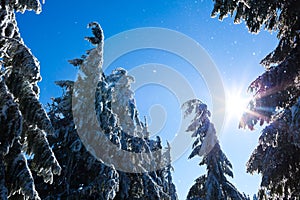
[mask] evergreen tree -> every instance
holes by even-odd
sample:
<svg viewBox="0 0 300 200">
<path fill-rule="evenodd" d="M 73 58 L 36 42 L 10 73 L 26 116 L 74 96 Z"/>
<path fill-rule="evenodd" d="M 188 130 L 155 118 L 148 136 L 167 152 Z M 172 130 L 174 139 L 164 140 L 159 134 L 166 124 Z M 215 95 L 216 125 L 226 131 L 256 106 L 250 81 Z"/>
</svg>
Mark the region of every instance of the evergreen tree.
<svg viewBox="0 0 300 200">
<path fill-rule="evenodd" d="M 149 133 L 147 129 L 147 124 L 140 121 L 133 96 L 133 93 L 130 89 L 130 85 L 134 80 L 134 78 L 128 75 L 126 69 L 118 68 L 105 78 L 106 83 L 100 85 L 107 85 L 108 89 L 101 90 L 100 94 L 102 94 L 100 105 L 108 105 L 101 107 L 112 111 L 117 118 L 116 123 L 121 129 L 121 134 L 118 135 L 120 142 L 120 149 L 130 152 L 140 153 L 145 152 L 150 154 L 162 149 L 161 139 L 158 136 L 155 141 L 149 138 Z M 167 149 L 159 158 L 153 155 L 150 158 L 145 156 L 139 160 L 143 163 L 137 163 L 134 165 L 143 166 L 145 161 L 146 163 L 157 162 L 164 162 L 169 164 L 167 166 L 157 170 L 141 173 L 127 173 L 119 171 L 121 184 L 120 185 L 120 192 L 117 193 L 116 199 L 177 199 L 175 187 L 172 182 L 170 160 L 170 145 Z M 99 118 L 103 116 L 103 112 L 99 112 Z M 107 130 L 107 127 L 103 126 L 103 130 Z M 128 161 L 124 160 L 124 164 L 128 164 Z M 129 166 L 131 169 L 137 166 Z"/>
<path fill-rule="evenodd" d="M 53 184 L 46 184 L 36 176 L 36 187 L 42 199 L 113 199 L 119 186 L 119 176 L 116 170 L 112 167 L 108 167 L 89 153 L 83 145 L 77 133 L 73 119 L 72 110 L 72 95 L 74 83 L 73 81 L 59 81 L 55 83 L 64 89 L 62 97 L 53 98 L 53 102 L 50 106 L 49 116 L 55 129 L 55 134 L 50 136 L 49 137 L 49 141 L 56 156 L 62 167 L 62 172 L 60 176 L 55 176 L 54 179 Z"/>
<path fill-rule="evenodd" d="M 1 64 L 0 77 L 0 177 L 0 199 L 14 198 L 39 199 L 39 195 L 35 189 L 34 181 L 32 177 L 32 172 L 35 172 L 46 182 L 52 183 L 53 174 L 59 174 L 61 169 L 47 141 L 46 134 L 52 134 L 53 129 L 50 121 L 46 113 L 38 99 L 39 89 L 36 83 L 41 80 L 39 63 L 24 43 L 20 35 L 15 16 L 15 12 L 25 12 L 25 10 L 33 10 L 39 14 L 41 10 L 41 6 L 39 0 L 9 1 L 1 0 L 0 19 L 0 60 Z M 27 163 L 30 156 L 30 165 Z"/>
<path fill-rule="evenodd" d="M 220 145 L 216 135 L 216 131 L 213 124 L 209 120 L 210 115 L 210 111 L 207 109 L 207 105 L 203 103 L 199 99 L 194 99 L 185 103 L 182 107 L 186 107 L 185 116 L 189 115 L 193 113 L 196 115 L 189 126 L 188 125 L 187 131 L 193 132 L 192 137 L 197 138 L 193 144 L 193 148 L 192 152 L 189 157 L 189 159 L 197 155 L 203 158 L 199 165 L 206 165 L 207 174 L 201 176 L 194 181 L 196 182 L 190 189 L 187 198 L 189 200 L 198 200 L 205 199 L 209 200 L 213 199 L 224 200 L 230 199 L 235 200 L 245 200 L 249 198 L 242 194 L 227 180 L 226 175 L 232 177 L 233 177 L 232 169 L 232 165 L 223 152 L 220 147 Z"/>
<path fill-rule="evenodd" d="M 253 93 L 253 97 L 248 106 L 248 109 L 243 116 L 240 123 L 240 127 L 244 128 L 248 127 L 251 131 L 258 122 L 261 126 L 266 122 L 270 124 L 263 129 L 259 140 L 259 144 L 251 156 L 247 164 L 247 171 L 251 173 L 257 172 L 262 175 L 261 187 L 258 197 L 260 199 L 297 199 L 300 195 L 300 161 L 299 156 L 300 152 L 299 127 L 299 99 L 300 89 L 299 85 L 300 59 L 300 47 L 299 43 L 300 33 L 300 2 L 296 0 L 283 1 L 267 0 L 258 1 L 252 0 L 237 1 L 233 0 L 229 1 L 215 0 L 213 16 L 219 14 L 219 19 L 223 19 L 229 13 L 233 16 L 236 23 L 244 20 L 250 32 L 257 33 L 263 28 L 269 31 L 276 31 L 279 43 L 275 50 L 265 57 L 260 63 L 266 67 L 266 71 L 250 84 L 249 91 Z"/>
<path fill-rule="evenodd" d="M 126 70 L 119 68 L 113 71 L 110 75 L 106 76 L 102 73 L 103 45 L 103 32 L 99 24 L 94 22 L 89 24 L 92 29 L 94 36 L 85 38 L 96 46 L 80 58 L 69 61 L 73 65 L 79 67 L 79 75 L 76 83 L 69 81 L 60 81 L 56 83 L 64 89 L 64 93 L 62 97 L 55 98 L 50 106 L 49 116 L 55 129 L 55 134 L 49 137 L 49 141 L 62 167 L 62 174 L 55 177 L 52 185 L 40 181 L 36 188 L 44 199 L 55 199 L 59 198 L 68 199 L 147 199 L 151 200 L 162 199 L 177 200 L 175 187 L 172 181 L 170 164 L 165 167 L 151 171 L 145 171 L 137 173 L 132 173 L 116 170 L 114 166 L 106 166 L 101 160 L 97 160 L 91 152 L 96 151 L 100 152 L 101 156 L 107 156 L 107 163 L 113 163 L 110 159 L 116 158 L 120 159 L 120 163 L 129 169 L 133 169 L 143 165 L 143 162 L 156 161 L 155 159 L 161 159 L 158 161 L 170 163 L 169 146 L 161 157 L 143 157 L 135 164 L 129 163 L 128 158 L 119 156 L 122 151 L 132 152 L 143 156 L 142 152 L 152 153 L 163 148 L 159 137 L 155 140 L 149 138 L 149 133 L 147 129 L 147 124 L 140 121 L 130 86 L 134 78 L 127 74 Z M 100 135 L 104 135 L 106 140 L 117 147 L 117 152 L 109 152 L 107 147 L 98 146 Z M 88 104 L 88 94 L 95 94 L 94 106 Z M 91 129 L 93 123 L 99 123 L 101 131 Z M 79 109 L 76 118 L 72 110 L 72 105 Z M 82 140 L 87 139 L 90 145 L 83 145 Z M 96 115 L 97 121 L 93 122 L 91 115 Z M 85 133 L 77 134 L 79 130 L 89 130 Z M 96 89 L 93 89 L 91 84 L 97 85 Z M 75 87 L 75 84 L 80 84 L 80 87 Z M 97 149 L 93 149 L 94 142 Z"/>
</svg>

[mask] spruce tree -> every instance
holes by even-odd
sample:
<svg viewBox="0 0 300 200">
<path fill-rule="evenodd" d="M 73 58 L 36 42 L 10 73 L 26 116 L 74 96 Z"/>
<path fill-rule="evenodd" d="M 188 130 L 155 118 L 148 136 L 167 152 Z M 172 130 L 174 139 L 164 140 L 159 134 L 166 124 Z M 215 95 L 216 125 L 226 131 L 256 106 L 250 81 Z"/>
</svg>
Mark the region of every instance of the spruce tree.
<svg viewBox="0 0 300 200">
<path fill-rule="evenodd" d="M 296 0 L 283 1 L 267 0 L 258 1 L 252 0 L 237 1 L 233 0 L 229 1 L 215 0 L 214 9 L 212 13 L 213 17 L 219 14 L 219 19 L 222 19 L 229 14 L 234 17 L 234 22 L 239 24 L 242 19 L 245 22 L 250 32 L 257 33 L 262 29 L 277 33 L 277 37 L 279 42 L 275 50 L 265 57 L 260 63 L 265 67 L 265 72 L 250 84 L 249 91 L 253 93 L 253 97 L 248 106 L 240 122 L 240 127 L 252 130 L 258 122 L 262 126 L 266 121 L 268 124 L 263 130 L 258 145 L 252 154 L 247 164 L 247 171 L 251 173 L 256 172 L 262 174 L 261 188 L 258 195 L 258 199 L 297 199 L 300 195 L 300 161 L 299 156 L 300 152 L 299 127 L 299 99 L 300 89 L 299 85 L 300 63 L 300 47 L 299 43 L 300 33 L 300 2 Z"/>
<path fill-rule="evenodd" d="M 42 105 L 39 101 L 39 89 L 36 83 L 41 80 L 39 62 L 24 43 L 20 35 L 16 20 L 15 12 L 24 12 L 27 10 L 33 10 L 37 13 L 41 13 L 41 6 L 39 0 L 9 1 L 2 0 L 0 6 L 0 55 L 1 59 L 0 82 L 0 178 L 0 199 L 15 198 L 40 199 L 35 187 L 32 172 L 35 172 L 46 182 L 52 183 L 54 174 L 59 174 L 61 169 L 50 147 L 46 137 L 47 134 L 53 134 L 53 129 L 51 123 Z M 27 160 L 30 158 L 30 166 Z"/>
<path fill-rule="evenodd" d="M 55 176 L 53 185 L 40 181 L 36 188 L 44 199 L 55 199 L 59 198 L 68 199 L 163 199 L 177 200 L 175 187 L 172 181 L 170 159 L 169 146 L 158 159 L 150 154 L 163 148 L 159 137 L 150 140 L 146 122 L 141 123 L 130 86 L 134 78 L 128 75 L 127 71 L 121 68 L 115 69 L 110 75 L 105 75 L 102 71 L 104 37 L 102 29 L 98 23 L 94 22 L 89 24 L 93 33 L 92 37 L 85 38 L 96 46 L 80 58 L 68 61 L 79 69 L 76 84 L 72 81 L 59 81 L 55 83 L 62 87 L 65 93 L 60 97 L 54 98 L 49 110 L 49 115 L 55 130 L 55 134 L 49 137 L 49 141 L 62 167 L 62 172 L 60 176 Z M 161 169 L 133 173 L 122 171 L 113 165 L 106 166 L 113 162 L 109 160 L 104 163 L 101 159 L 96 159 L 94 151 L 98 151 L 109 159 L 118 158 L 123 166 L 133 169 L 143 166 L 143 162 L 154 161 L 170 163 Z M 129 158 L 118 156 L 124 151 L 140 154 L 144 152 L 151 156 L 142 158 L 135 163 L 129 163 Z M 109 152 L 106 145 L 97 146 L 101 137 L 103 141 L 111 143 L 117 147 L 117 152 Z M 89 105 L 87 91 L 94 99 L 94 105 Z M 99 123 L 101 131 L 92 129 L 92 123 Z M 92 115 L 96 115 L 97 121 L 92 121 Z M 86 138 L 90 145 L 82 143 Z M 79 130 L 86 130 L 88 131 L 80 134 Z M 79 112 L 74 113 L 75 107 Z"/>
<path fill-rule="evenodd" d="M 199 166 L 206 165 L 207 174 L 201 176 L 195 180 L 195 184 L 190 188 L 187 198 L 187 200 L 202 200 L 206 199 L 209 200 L 213 199 L 224 200 L 247 200 L 248 198 L 237 190 L 234 185 L 227 180 L 226 176 L 233 177 L 232 165 L 226 156 L 221 149 L 220 146 L 213 123 L 211 123 L 209 118 L 211 114 L 206 105 L 197 99 L 192 99 L 194 100 L 190 100 L 182 106 L 186 108 L 185 115 L 186 116 L 191 114 L 195 115 L 191 123 L 186 130 L 189 132 L 193 132 L 192 137 L 196 138 L 192 146 L 193 150 L 189 157 L 189 159 L 197 155 L 203 158 L 199 164 Z"/>
<path fill-rule="evenodd" d="M 108 167 L 98 160 L 92 155 L 86 149 L 82 143 L 80 138 L 77 133 L 73 119 L 72 110 L 72 95 L 74 83 L 73 81 L 58 81 L 55 83 L 63 89 L 63 94 L 61 97 L 53 98 L 52 102 L 49 106 L 49 113 L 48 113 L 56 133 L 48 137 L 53 150 L 58 160 L 62 167 L 62 171 L 60 176 L 55 176 L 54 179 L 53 184 L 44 183 L 41 179 L 36 176 L 36 187 L 42 199 L 113 199 L 119 186 L 118 173 L 113 167 Z"/>
</svg>

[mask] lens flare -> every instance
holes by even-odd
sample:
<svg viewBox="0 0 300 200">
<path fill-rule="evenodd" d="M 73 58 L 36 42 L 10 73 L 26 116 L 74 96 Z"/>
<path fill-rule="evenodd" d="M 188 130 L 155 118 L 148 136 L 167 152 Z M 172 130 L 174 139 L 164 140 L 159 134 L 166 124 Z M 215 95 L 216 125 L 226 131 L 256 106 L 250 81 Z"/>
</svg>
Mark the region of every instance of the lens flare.
<svg viewBox="0 0 300 200">
<path fill-rule="evenodd" d="M 227 91 L 226 98 L 226 109 L 227 121 L 235 120 L 239 120 L 242 116 L 242 115 L 247 109 L 248 102 L 250 101 L 250 97 L 248 97 L 242 93 L 242 90 L 235 89 L 231 89 L 233 90 Z"/>
</svg>

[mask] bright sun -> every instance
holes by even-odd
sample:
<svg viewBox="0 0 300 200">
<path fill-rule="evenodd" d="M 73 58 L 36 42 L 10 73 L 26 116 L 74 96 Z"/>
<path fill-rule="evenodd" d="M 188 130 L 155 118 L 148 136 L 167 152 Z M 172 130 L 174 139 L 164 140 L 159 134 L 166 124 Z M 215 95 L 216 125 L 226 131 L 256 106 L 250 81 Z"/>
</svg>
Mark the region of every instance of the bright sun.
<svg viewBox="0 0 300 200">
<path fill-rule="evenodd" d="M 241 92 L 239 91 L 235 91 L 233 92 L 228 92 L 226 100 L 226 110 L 227 116 L 229 120 L 232 119 L 239 120 L 244 112 L 245 112 L 247 105 L 250 99 L 242 96 Z"/>
</svg>

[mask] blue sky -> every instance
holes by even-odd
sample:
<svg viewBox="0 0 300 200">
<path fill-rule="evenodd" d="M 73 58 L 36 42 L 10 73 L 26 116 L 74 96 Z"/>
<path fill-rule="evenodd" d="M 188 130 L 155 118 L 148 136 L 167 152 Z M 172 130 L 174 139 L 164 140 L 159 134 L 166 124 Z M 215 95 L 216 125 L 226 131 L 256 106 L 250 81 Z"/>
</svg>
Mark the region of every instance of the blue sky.
<svg viewBox="0 0 300 200">
<path fill-rule="evenodd" d="M 83 37 L 91 35 L 91 31 L 85 27 L 90 21 L 98 21 L 101 25 L 107 38 L 126 30 L 144 27 L 161 27 L 178 31 L 196 40 L 209 54 L 219 70 L 227 93 L 236 94 L 241 93 L 241 97 L 246 97 L 247 86 L 265 69 L 258 64 L 262 58 L 275 48 L 277 42 L 276 35 L 263 31 L 256 35 L 250 34 L 244 24 L 234 25 L 232 18 L 226 18 L 223 22 L 210 18 L 213 2 L 208 0 L 202 1 L 198 0 L 194 1 L 149 1 L 135 0 L 114 2 L 116 1 L 88 0 L 84 1 L 74 0 L 66 0 L 62 1 L 52 0 L 43 5 L 43 12 L 39 15 L 29 12 L 17 15 L 20 31 L 24 41 L 41 63 L 41 73 L 44 80 L 39 84 L 41 89 L 40 98 L 44 104 L 50 102 L 50 98 L 61 95 L 60 89 L 54 85 L 54 81 L 68 79 L 74 80 L 76 76 L 76 70 L 66 60 L 80 57 L 84 52 L 92 47 Z M 259 176 L 247 174 L 245 165 L 257 143 L 259 135 L 259 130 L 252 132 L 238 129 L 238 117 L 227 118 L 224 128 L 219 134 L 221 147 L 233 165 L 234 177 L 232 181 L 239 190 L 251 196 L 256 192 L 259 184 Z M 150 63 L 161 63 L 172 67 L 185 77 L 192 86 L 199 98 L 211 104 L 207 88 L 202 77 L 194 73 L 189 64 L 173 55 L 163 52 L 151 50 L 138 51 L 123 56 L 117 60 L 107 69 L 106 73 L 110 73 L 113 68 L 122 67 L 129 70 L 139 65 Z M 159 134 L 164 141 L 171 140 L 174 135 L 174 130 L 180 120 L 180 106 L 171 92 L 158 85 L 148 85 L 136 91 L 136 102 L 141 116 L 149 116 L 149 108 L 156 104 L 161 104 L 167 114 L 165 126 Z M 174 162 L 174 180 L 180 200 L 184 198 L 196 178 L 205 173 L 204 169 L 198 166 L 200 159 L 196 158 L 189 160 L 187 158 L 190 152 L 190 147 L 183 156 Z M 191 136 L 186 132 L 187 137 Z"/>
</svg>

